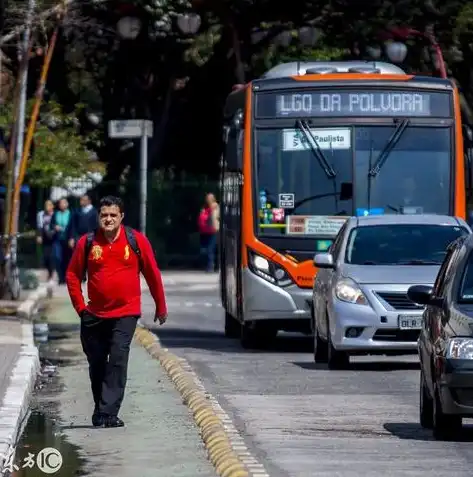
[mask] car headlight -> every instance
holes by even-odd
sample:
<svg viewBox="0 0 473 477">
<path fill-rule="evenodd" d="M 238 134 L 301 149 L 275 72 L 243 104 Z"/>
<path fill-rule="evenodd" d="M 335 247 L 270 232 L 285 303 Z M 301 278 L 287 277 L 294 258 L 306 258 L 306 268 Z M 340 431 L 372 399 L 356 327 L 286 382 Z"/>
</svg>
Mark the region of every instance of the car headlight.
<svg viewBox="0 0 473 477">
<path fill-rule="evenodd" d="M 252 272 L 271 283 L 283 287 L 291 285 L 293 281 L 289 274 L 283 267 L 252 251 L 249 251 L 249 266 Z"/>
<path fill-rule="evenodd" d="M 473 338 L 466 338 L 457 337 L 449 340 L 447 350 L 446 359 L 464 359 L 473 360 Z"/>
<path fill-rule="evenodd" d="M 339 300 L 351 303 L 364 305 L 368 305 L 368 301 L 360 288 L 356 283 L 356 282 L 348 278 L 338 280 L 335 289 L 335 295 Z"/>
</svg>

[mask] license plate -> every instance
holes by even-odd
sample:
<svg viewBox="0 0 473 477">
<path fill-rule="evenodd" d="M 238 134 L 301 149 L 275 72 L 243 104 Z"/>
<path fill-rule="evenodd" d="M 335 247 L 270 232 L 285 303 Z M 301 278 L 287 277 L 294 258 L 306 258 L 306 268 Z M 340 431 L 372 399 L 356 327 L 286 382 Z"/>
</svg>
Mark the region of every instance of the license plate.
<svg viewBox="0 0 473 477">
<path fill-rule="evenodd" d="M 399 329 L 402 330 L 413 330 L 421 329 L 422 325 L 422 316 L 415 316 L 399 315 L 398 320 Z"/>
</svg>

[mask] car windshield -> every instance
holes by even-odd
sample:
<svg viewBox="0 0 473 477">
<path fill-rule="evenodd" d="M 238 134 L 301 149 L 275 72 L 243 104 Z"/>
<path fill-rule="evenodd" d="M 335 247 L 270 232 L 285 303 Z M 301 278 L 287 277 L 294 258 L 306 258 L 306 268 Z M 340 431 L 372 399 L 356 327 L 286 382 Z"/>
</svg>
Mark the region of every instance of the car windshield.
<svg viewBox="0 0 473 477">
<path fill-rule="evenodd" d="M 417 214 L 421 213 L 450 214 L 451 129 L 444 127 L 419 127 L 400 123 L 396 126 L 379 126 L 357 127 L 355 134 L 355 161 L 356 215 L 365 215 L 368 208 L 372 214 L 393 214 L 398 213 Z M 379 164 L 378 172 L 372 170 L 396 129 L 399 135 L 392 149 Z M 375 172 L 370 176 L 369 171 Z"/>
<path fill-rule="evenodd" d="M 351 128 L 310 128 L 309 133 L 301 128 L 289 129 L 257 129 L 256 134 L 256 188 L 258 196 L 258 234 L 273 235 L 290 234 L 311 235 L 326 231 L 334 237 L 345 220 L 343 216 L 352 215 L 353 207 L 352 196 L 340 197 L 342 183 L 353 184 L 353 152 L 351 146 Z M 309 216 L 312 220 L 309 225 L 306 220 Z M 331 176 L 330 169 L 335 172 L 335 177 Z"/>
<path fill-rule="evenodd" d="M 348 239 L 345 261 L 349 264 L 364 265 L 440 265 L 444 259 L 448 245 L 461 236 L 469 234 L 466 229 L 459 226 L 408 224 L 390 224 L 387 225 L 360 226 L 352 230 Z"/>
</svg>

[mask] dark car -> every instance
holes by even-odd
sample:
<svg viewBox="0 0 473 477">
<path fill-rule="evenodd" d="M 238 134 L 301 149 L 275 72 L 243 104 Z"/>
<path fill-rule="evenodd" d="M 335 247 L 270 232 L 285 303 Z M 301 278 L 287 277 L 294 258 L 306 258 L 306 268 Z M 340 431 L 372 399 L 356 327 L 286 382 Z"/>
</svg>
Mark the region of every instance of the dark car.
<svg viewBox="0 0 473 477">
<path fill-rule="evenodd" d="M 454 439 L 462 428 L 462 418 L 473 418 L 473 234 L 454 240 L 449 246 L 433 287 L 418 285 L 410 287 L 408 291 L 409 298 L 416 303 L 426 305 L 423 315 L 423 323 L 418 343 L 418 349 L 420 361 L 420 422 L 423 427 L 432 429 L 436 439 Z"/>
</svg>

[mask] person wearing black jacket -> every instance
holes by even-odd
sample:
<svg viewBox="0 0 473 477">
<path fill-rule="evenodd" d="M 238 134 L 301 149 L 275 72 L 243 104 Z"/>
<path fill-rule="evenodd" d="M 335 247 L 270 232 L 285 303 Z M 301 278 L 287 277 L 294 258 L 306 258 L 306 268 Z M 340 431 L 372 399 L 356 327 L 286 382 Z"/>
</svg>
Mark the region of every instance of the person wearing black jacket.
<svg viewBox="0 0 473 477">
<path fill-rule="evenodd" d="M 54 235 L 55 235 L 54 230 L 51 226 L 54 213 L 54 203 L 50 200 L 45 200 L 44 209 L 37 214 L 37 243 L 42 246 L 43 264 L 48 273 L 48 280 L 52 279 L 54 272 L 53 241 Z"/>
<path fill-rule="evenodd" d="M 96 230 L 99 225 L 98 212 L 92 204 L 89 195 L 83 195 L 80 200 L 80 209 L 74 215 L 72 224 L 70 244 L 71 248 L 75 246 L 80 237 Z"/>
</svg>

